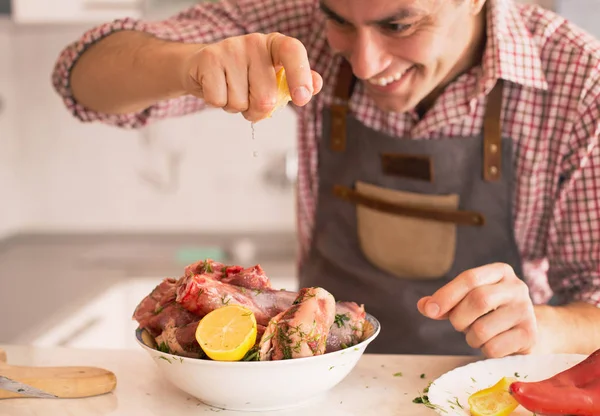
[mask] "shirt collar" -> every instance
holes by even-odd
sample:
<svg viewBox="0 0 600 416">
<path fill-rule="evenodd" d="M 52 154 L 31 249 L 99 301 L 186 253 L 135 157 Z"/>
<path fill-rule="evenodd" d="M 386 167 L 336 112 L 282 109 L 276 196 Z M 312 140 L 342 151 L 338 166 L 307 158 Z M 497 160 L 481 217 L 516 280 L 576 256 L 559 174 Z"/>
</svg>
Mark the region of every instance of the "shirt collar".
<svg viewBox="0 0 600 416">
<path fill-rule="evenodd" d="M 526 26 L 517 6 L 510 0 L 487 0 L 487 40 L 482 63 L 482 75 L 479 80 L 478 92 L 486 94 L 491 90 L 499 78 L 524 86 L 539 89 L 546 90 L 548 86 L 544 73 L 540 56 L 539 50 Z"/>
</svg>

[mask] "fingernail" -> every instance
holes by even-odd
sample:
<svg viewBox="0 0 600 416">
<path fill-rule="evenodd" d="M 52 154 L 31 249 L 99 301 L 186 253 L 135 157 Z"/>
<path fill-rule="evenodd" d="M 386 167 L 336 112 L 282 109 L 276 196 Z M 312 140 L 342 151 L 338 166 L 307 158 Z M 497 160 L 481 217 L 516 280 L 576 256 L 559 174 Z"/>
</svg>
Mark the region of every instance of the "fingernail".
<svg viewBox="0 0 600 416">
<path fill-rule="evenodd" d="M 434 302 L 430 302 L 425 305 L 425 309 L 426 315 L 432 318 L 437 317 L 439 313 L 440 309 L 438 305 Z"/>
<path fill-rule="evenodd" d="M 293 91 L 292 96 L 293 100 L 297 102 L 302 102 L 306 101 L 311 97 L 310 93 L 307 88 L 302 86 L 297 88 Z"/>
</svg>

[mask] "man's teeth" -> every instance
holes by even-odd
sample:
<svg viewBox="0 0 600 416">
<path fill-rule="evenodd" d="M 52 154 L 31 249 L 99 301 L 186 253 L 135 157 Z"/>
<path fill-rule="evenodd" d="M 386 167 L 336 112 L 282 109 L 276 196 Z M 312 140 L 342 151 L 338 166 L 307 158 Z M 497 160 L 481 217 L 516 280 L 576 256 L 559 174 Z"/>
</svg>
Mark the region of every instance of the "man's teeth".
<svg viewBox="0 0 600 416">
<path fill-rule="evenodd" d="M 401 80 L 402 76 L 406 73 L 406 71 L 402 71 L 395 74 L 391 76 L 386 77 L 374 78 L 368 80 L 372 84 L 381 86 L 385 86 L 395 81 Z"/>
</svg>

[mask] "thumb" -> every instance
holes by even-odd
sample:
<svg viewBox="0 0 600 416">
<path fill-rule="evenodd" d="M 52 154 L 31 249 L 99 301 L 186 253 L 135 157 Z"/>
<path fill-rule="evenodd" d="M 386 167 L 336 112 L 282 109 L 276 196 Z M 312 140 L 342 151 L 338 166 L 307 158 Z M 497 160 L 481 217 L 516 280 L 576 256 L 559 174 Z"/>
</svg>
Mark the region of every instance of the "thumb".
<svg viewBox="0 0 600 416">
<path fill-rule="evenodd" d="M 274 33 L 269 35 L 268 40 L 268 45 L 271 56 L 272 62 L 274 66 L 282 65 L 284 67 L 287 81 L 291 97 L 294 104 L 302 106 L 309 102 L 314 93 L 314 82 L 307 51 L 303 44 L 297 39 L 283 35 L 279 33 Z"/>
</svg>

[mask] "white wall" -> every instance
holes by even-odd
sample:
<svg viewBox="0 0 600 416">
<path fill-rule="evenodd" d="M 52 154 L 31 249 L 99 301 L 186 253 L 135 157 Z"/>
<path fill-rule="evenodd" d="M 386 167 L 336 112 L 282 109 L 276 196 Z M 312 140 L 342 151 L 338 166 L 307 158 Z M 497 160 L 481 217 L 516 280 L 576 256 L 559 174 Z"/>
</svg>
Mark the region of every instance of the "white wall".
<svg viewBox="0 0 600 416">
<path fill-rule="evenodd" d="M 22 160 L 21 155 L 18 151 L 15 126 L 15 116 L 17 109 L 14 103 L 14 81 L 11 76 L 13 63 L 10 59 L 12 55 L 11 34 L 11 26 L 9 20 L 0 18 L 0 238 L 5 237 L 21 227 L 26 218 L 24 211 L 25 207 L 22 203 L 19 173 Z"/>
<path fill-rule="evenodd" d="M 600 38 L 600 25 L 598 24 L 600 17 L 600 0 L 554 0 L 556 4 L 556 11 L 566 18 L 572 21 L 596 37 Z"/>
<path fill-rule="evenodd" d="M 70 115 L 51 86 L 50 75 L 55 60 L 63 47 L 82 33 L 84 27 L 38 26 L 16 26 L 13 35 L 13 65 L 16 70 L 12 78 L 14 94 L 12 115 L 17 126 L 18 140 L 11 143 L 0 142 L 8 150 L 0 158 L 10 161 L 3 169 L 19 173 L 18 183 L 24 194 L 24 203 L 30 211 L 15 211 L 27 217 L 9 219 L 12 224 L 38 230 L 171 230 L 197 231 L 201 230 L 295 230 L 293 188 L 279 189 L 265 185 L 263 174 L 274 158 L 295 147 L 295 117 L 289 109 L 255 126 L 256 139 L 252 141 L 250 124 L 240 116 L 214 110 L 200 114 L 162 122 L 143 132 L 118 129 L 98 124 L 82 124 Z M 159 177 L 167 177 L 166 148 L 182 153 L 176 188 L 168 192 L 159 191 L 142 179 L 138 171 L 149 167 Z M 15 180 L 2 188 L 16 189 Z M 11 161 L 20 160 L 16 168 Z"/>
</svg>

